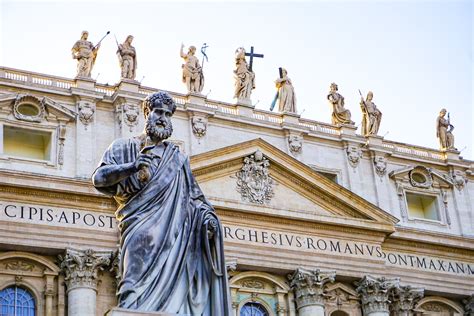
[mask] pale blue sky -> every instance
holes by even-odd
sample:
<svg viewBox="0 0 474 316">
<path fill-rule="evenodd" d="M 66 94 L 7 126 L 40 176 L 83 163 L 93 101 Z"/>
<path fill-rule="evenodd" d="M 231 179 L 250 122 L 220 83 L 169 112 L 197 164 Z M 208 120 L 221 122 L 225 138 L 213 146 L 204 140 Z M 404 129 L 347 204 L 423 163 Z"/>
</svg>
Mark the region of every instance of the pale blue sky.
<svg viewBox="0 0 474 316">
<path fill-rule="evenodd" d="M 387 139 L 435 148 L 439 147 L 435 132 L 435 121 L 440 109 L 446 107 L 455 126 L 456 147 L 464 149 L 461 155 L 468 159 L 473 159 L 474 136 L 473 89 L 473 1 L 307 1 L 292 2 L 250 1 L 240 2 L 158 1 L 98 1 L 74 2 L 12 1 L 0 0 L 1 19 L 0 64 L 5 66 L 74 78 L 76 63 L 71 57 L 70 49 L 83 30 L 89 30 L 89 40 L 95 43 L 109 30 L 113 33 L 102 43 L 93 73 L 99 82 L 113 84 L 119 80 L 119 70 L 114 33 L 121 43 L 128 34 L 134 35 L 138 58 L 137 80 L 143 79 L 143 85 L 180 92 L 186 92 L 180 79 L 182 61 L 179 56 L 180 44 L 200 46 L 208 42 L 209 63 L 204 66 L 206 85 L 203 92 L 213 99 L 232 102 L 233 86 L 234 51 L 239 45 L 249 49 L 252 44 L 258 53 L 264 53 L 266 58 L 256 60 L 254 66 L 257 87 L 251 97 L 257 108 L 268 109 L 275 93 L 274 81 L 278 75 L 278 67 L 285 67 L 295 87 L 298 101 L 297 108 L 303 117 L 330 123 L 330 109 L 326 97 L 331 82 L 336 82 L 358 126 L 361 119 L 358 90 L 374 92 L 374 100 L 384 115 L 379 133 Z"/>
</svg>

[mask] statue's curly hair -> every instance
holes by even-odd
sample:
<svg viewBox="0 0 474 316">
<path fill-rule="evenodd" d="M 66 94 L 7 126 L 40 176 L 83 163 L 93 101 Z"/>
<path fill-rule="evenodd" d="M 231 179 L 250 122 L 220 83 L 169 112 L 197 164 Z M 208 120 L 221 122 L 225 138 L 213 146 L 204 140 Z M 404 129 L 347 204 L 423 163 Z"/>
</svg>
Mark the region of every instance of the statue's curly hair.
<svg viewBox="0 0 474 316">
<path fill-rule="evenodd" d="M 172 113 L 174 114 L 174 113 L 176 109 L 176 104 L 170 95 L 166 92 L 162 91 L 157 92 L 150 95 L 143 101 L 142 105 L 142 109 L 145 117 L 147 117 L 149 113 L 152 108 L 156 103 L 157 102 L 165 106 L 168 106 Z"/>
</svg>

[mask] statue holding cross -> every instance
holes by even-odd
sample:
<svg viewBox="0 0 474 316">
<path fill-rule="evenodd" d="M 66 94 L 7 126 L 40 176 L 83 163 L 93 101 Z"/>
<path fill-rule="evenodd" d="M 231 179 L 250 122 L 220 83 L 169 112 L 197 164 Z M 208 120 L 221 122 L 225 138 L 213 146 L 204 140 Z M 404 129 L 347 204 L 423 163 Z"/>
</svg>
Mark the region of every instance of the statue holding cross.
<svg viewBox="0 0 474 316">
<path fill-rule="evenodd" d="M 242 47 L 237 48 L 235 52 L 235 57 L 236 67 L 234 71 L 235 83 L 235 89 L 234 98 L 237 98 L 239 102 L 250 104 L 251 103 L 250 98 L 252 90 L 255 89 L 255 75 L 252 69 L 253 63 L 253 58 L 258 57 L 262 58 L 265 56 L 262 54 L 255 54 L 253 51 L 253 47 L 252 45 L 250 53 L 246 53 L 245 49 Z M 247 64 L 245 57 L 250 56 L 250 64 Z"/>
</svg>

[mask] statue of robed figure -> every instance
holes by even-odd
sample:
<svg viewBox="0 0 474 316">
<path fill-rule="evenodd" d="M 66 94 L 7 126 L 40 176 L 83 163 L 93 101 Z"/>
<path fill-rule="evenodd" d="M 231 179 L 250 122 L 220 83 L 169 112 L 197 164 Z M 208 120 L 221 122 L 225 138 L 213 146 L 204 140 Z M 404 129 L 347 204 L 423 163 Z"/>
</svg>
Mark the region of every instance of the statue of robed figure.
<svg viewBox="0 0 474 316">
<path fill-rule="evenodd" d="M 98 190 L 115 198 L 119 205 L 116 215 L 121 236 L 120 243 L 121 256 L 119 265 L 122 275 L 118 288 L 119 307 L 134 310 L 210 316 L 230 316 L 231 311 L 224 257 L 223 240 L 221 225 L 211 205 L 204 196 L 191 172 L 188 156 L 182 154 L 177 146 L 164 140 L 172 134 L 171 117 L 175 111 L 176 105 L 172 98 L 165 92 L 158 92 L 144 99 L 143 110 L 146 121 L 144 134 L 128 139 L 119 139 L 113 142 L 104 154 L 99 166 L 93 174 L 93 183 Z"/>
</svg>

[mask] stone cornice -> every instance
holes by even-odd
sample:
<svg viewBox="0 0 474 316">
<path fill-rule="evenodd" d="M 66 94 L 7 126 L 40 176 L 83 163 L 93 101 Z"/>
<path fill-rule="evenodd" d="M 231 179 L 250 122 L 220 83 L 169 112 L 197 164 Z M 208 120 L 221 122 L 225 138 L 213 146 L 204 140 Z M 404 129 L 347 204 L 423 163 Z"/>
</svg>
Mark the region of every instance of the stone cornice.
<svg viewBox="0 0 474 316">
<path fill-rule="evenodd" d="M 396 226 L 396 231 L 387 239 L 386 243 L 419 248 L 430 248 L 438 250 L 443 250 L 453 252 L 457 252 L 458 249 L 461 252 L 467 252 L 474 256 L 474 236 L 469 237 L 465 236 L 459 236 L 437 232 L 413 228 L 398 226 Z"/>
</svg>

